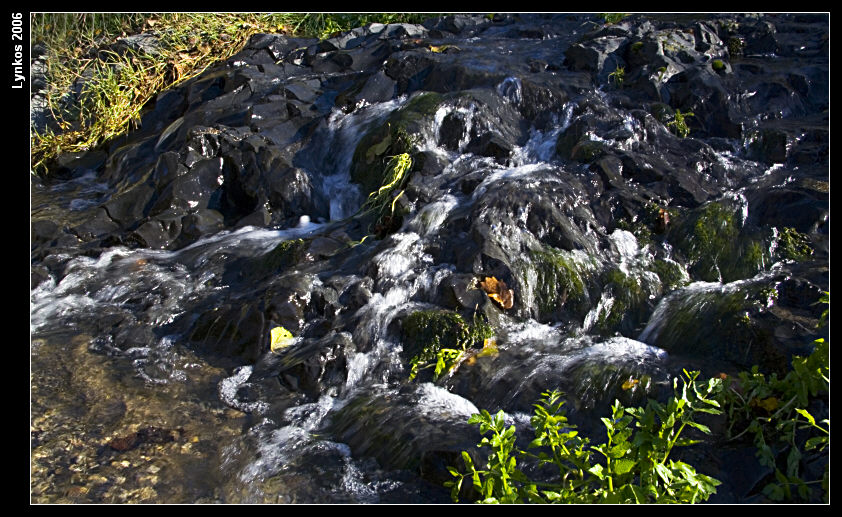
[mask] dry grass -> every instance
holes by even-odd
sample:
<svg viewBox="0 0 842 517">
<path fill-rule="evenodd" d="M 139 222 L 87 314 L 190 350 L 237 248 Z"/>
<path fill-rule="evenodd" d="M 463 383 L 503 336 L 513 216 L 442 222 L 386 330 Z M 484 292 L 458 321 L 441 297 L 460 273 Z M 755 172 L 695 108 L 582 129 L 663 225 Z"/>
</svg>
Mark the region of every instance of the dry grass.
<svg viewBox="0 0 842 517">
<path fill-rule="evenodd" d="M 31 171 L 37 174 L 44 173 L 52 160 L 61 153 L 85 151 L 92 149 L 136 127 L 139 121 L 142 107 L 162 91 L 198 75 L 208 68 L 237 54 L 254 33 L 281 33 L 297 36 L 325 38 L 334 33 L 370 23 L 419 22 L 432 14 L 392 13 L 353 13 L 343 14 L 309 13 L 32 13 L 32 44 L 41 43 L 46 49 L 47 105 L 60 130 L 31 134 Z M 157 55 L 134 52 L 120 54 L 99 50 L 117 42 L 121 37 L 150 31 L 158 38 L 160 45 Z M 85 78 L 76 102 L 67 102 L 68 93 L 81 77 Z"/>
</svg>

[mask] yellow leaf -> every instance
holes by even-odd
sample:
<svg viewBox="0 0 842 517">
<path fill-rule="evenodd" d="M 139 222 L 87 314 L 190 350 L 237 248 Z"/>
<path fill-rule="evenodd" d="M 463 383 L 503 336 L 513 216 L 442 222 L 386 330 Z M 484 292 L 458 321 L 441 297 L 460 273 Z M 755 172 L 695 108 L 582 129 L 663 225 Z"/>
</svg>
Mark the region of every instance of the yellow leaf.
<svg viewBox="0 0 842 517">
<path fill-rule="evenodd" d="M 760 407 L 771 413 L 773 411 L 778 408 L 779 404 L 779 400 L 775 397 L 770 397 L 765 399 L 752 399 L 749 403 L 750 406 Z"/>
<path fill-rule="evenodd" d="M 459 50 L 460 50 L 458 47 L 450 45 L 434 46 L 430 45 L 432 46 L 429 46 L 430 51 L 434 52 L 435 53 L 441 53 L 446 51 L 450 49 Z"/>
<path fill-rule="evenodd" d="M 271 332 L 271 341 L 270 348 L 272 352 L 278 352 L 291 344 L 294 338 L 290 332 L 284 328 L 279 326 L 272 329 Z"/>
<path fill-rule="evenodd" d="M 640 381 L 637 379 L 629 379 L 623 383 L 622 388 L 624 390 L 628 390 L 634 387 L 639 384 Z"/>
<path fill-rule="evenodd" d="M 498 350 L 495 337 L 491 337 L 484 340 L 483 347 L 477 354 L 477 358 L 478 357 L 493 355 L 497 354 Z"/>
</svg>

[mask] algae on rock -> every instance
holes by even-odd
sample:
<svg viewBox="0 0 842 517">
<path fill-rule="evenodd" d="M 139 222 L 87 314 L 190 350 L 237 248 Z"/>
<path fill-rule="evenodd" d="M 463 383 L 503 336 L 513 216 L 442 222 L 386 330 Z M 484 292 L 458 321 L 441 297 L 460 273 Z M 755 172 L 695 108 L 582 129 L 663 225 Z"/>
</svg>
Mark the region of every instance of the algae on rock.
<svg viewBox="0 0 842 517">
<path fill-rule="evenodd" d="M 594 259 L 578 251 L 568 251 L 546 246 L 540 249 L 532 250 L 528 255 L 528 259 L 518 260 L 519 279 L 523 293 L 524 303 L 528 306 L 534 306 L 537 311 L 536 317 L 540 321 L 557 318 L 563 313 L 572 313 L 582 317 L 587 312 L 590 296 L 586 284 L 597 264 Z"/>
<path fill-rule="evenodd" d="M 675 229 L 678 236 L 676 246 L 689 260 L 688 269 L 692 278 L 712 282 L 728 282 L 752 277 L 771 263 L 770 243 L 765 231 L 744 228 L 738 218 L 738 209 L 730 208 L 726 203 L 714 201 L 708 203 L 686 215 L 682 224 L 677 225 Z"/>
<path fill-rule="evenodd" d="M 491 338 L 494 334 L 492 327 L 475 314 L 472 322 L 467 322 L 459 313 L 446 310 L 432 309 L 413 312 L 403 322 L 401 333 L 404 355 L 408 360 L 411 367 L 410 379 L 414 379 L 421 369 L 435 367 L 434 380 L 438 379 L 442 373 L 446 373 L 457 363 L 463 352 L 469 348 L 482 348 L 486 339 Z"/>
</svg>

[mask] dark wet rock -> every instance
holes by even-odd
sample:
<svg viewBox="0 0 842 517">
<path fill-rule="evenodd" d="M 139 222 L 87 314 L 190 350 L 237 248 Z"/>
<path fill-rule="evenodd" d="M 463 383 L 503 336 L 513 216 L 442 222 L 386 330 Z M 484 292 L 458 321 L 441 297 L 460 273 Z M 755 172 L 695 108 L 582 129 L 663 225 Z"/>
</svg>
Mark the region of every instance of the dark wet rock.
<svg viewBox="0 0 842 517">
<path fill-rule="evenodd" d="M 218 211 L 210 209 L 202 209 L 184 216 L 181 221 L 182 231 L 182 236 L 186 237 L 189 243 L 199 237 L 216 233 L 224 228 L 224 218 Z"/>
<path fill-rule="evenodd" d="M 472 16 L 460 15 L 450 15 L 436 19 L 432 19 L 424 23 L 431 32 L 431 36 L 436 31 L 464 35 L 463 32 L 473 33 L 479 28 L 490 23 L 488 20 Z"/>
<path fill-rule="evenodd" d="M 140 245 L 153 249 L 163 249 L 169 247 L 178 237 L 181 233 L 182 215 L 178 212 L 171 211 L 168 213 L 157 214 L 156 218 L 141 224 L 131 235 Z"/>
<path fill-rule="evenodd" d="M 281 385 L 288 387 L 291 391 L 304 393 L 314 401 L 326 390 L 337 390 L 344 386 L 347 376 L 347 366 L 346 351 L 351 345 L 349 334 L 332 332 L 324 337 L 307 339 L 303 342 L 282 352 L 278 365 L 278 375 Z"/>
<path fill-rule="evenodd" d="M 396 394 L 361 393 L 333 417 L 332 431 L 351 447 L 355 454 L 375 457 L 383 467 L 418 471 L 423 468 L 426 474 L 434 479 L 446 473 L 429 468 L 441 463 L 432 459 L 448 452 L 454 453 L 474 447 L 476 440 L 475 430 L 466 424 L 470 405 L 458 406 L 460 399 L 428 384 L 410 386 Z M 418 409 L 418 403 L 428 398 L 431 405 Z M 453 407 L 441 403 L 452 398 Z M 442 397 L 441 401 L 434 400 L 436 395 Z"/>
<path fill-rule="evenodd" d="M 110 218 L 107 211 L 103 208 L 100 208 L 95 211 L 95 215 L 86 221 L 72 228 L 71 231 L 82 240 L 89 241 L 95 239 L 107 237 L 116 233 L 120 226 L 114 220 Z"/>
<path fill-rule="evenodd" d="M 783 188 L 772 190 L 758 190 L 752 193 L 750 204 L 750 221 L 757 223 L 761 221 L 777 228 L 792 228 L 803 233 L 813 233 L 825 225 L 829 217 L 829 199 L 827 193 L 803 188 Z"/>
<path fill-rule="evenodd" d="M 465 137 L 467 128 L 464 116 L 455 111 L 445 116 L 439 129 L 439 144 L 446 148 L 454 151 L 459 148 L 461 140 Z"/>
<path fill-rule="evenodd" d="M 591 72 L 596 77 L 607 79 L 608 73 L 613 72 L 616 68 L 625 66 L 625 62 L 621 59 L 622 51 L 621 46 L 626 42 L 626 38 L 606 36 L 585 41 L 585 42 L 573 45 L 565 51 L 566 62 L 571 69 Z"/>
<path fill-rule="evenodd" d="M 492 157 L 499 163 L 504 164 L 512 151 L 512 147 L 508 144 L 504 138 L 497 134 L 491 132 L 487 132 L 470 141 L 465 148 L 466 152 L 471 152 L 478 155 Z"/>
<path fill-rule="evenodd" d="M 209 310 L 198 317 L 188 339 L 198 352 L 208 355 L 212 360 L 220 361 L 224 364 L 231 362 L 235 364 L 253 364 L 268 347 L 267 338 L 269 330 L 266 326 L 264 314 L 255 305 L 225 304 Z"/>
</svg>

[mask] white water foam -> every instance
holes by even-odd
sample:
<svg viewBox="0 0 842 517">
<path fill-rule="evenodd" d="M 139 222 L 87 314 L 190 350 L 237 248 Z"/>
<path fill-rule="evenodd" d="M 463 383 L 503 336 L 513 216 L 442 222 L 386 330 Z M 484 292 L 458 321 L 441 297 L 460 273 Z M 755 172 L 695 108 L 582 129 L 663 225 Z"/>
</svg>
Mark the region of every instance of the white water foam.
<svg viewBox="0 0 842 517">
<path fill-rule="evenodd" d="M 220 398 L 225 404 L 244 412 L 260 412 L 265 410 L 269 406 L 264 402 L 260 401 L 254 402 L 242 402 L 238 400 L 237 395 L 239 388 L 245 384 L 252 373 L 253 367 L 249 365 L 238 367 L 231 376 L 221 380 L 218 386 L 218 391 Z"/>
</svg>

